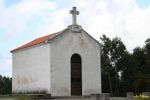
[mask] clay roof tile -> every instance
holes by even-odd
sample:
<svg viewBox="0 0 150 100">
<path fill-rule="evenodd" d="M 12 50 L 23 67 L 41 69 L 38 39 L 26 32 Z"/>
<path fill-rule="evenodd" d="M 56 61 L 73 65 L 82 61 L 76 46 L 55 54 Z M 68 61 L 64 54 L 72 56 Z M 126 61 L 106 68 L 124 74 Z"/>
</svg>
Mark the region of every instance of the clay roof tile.
<svg viewBox="0 0 150 100">
<path fill-rule="evenodd" d="M 21 46 L 17 48 L 12 50 L 11 52 L 19 50 L 25 48 L 35 45 L 45 42 L 45 41 L 53 38 L 57 36 L 60 32 L 55 33 L 51 34 L 50 34 L 36 39 L 32 41 Z"/>
</svg>

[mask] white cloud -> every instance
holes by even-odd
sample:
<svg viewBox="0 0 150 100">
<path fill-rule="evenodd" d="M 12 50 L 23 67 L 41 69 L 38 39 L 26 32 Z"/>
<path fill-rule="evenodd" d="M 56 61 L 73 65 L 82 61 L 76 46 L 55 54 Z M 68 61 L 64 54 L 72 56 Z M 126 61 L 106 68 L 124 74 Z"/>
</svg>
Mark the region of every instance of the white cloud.
<svg viewBox="0 0 150 100">
<path fill-rule="evenodd" d="M 23 0 L 22 2 L 18 3 L 15 7 L 16 11 L 18 11 L 18 13 L 25 14 L 31 14 L 34 15 L 32 14 L 37 13 L 42 10 L 50 10 L 56 8 L 56 7 L 55 3 L 51 2 L 48 0 Z"/>
<path fill-rule="evenodd" d="M 17 3 L 12 6 L 8 7 L 6 7 L 4 2 L 0 2 L 0 5 L 3 5 L 0 9 L 3 9 L 1 10 L 0 19 L 0 27 L 3 27 L 6 31 L 7 34 L 12 35 L 20 33 L 23 33 L 24 29 L 26 28 L 28 23 L 30 23 L 30 20 L 35 16 L 39 14 L 41 14 L 41 12 L 47 11 L 47 12 L 55 8 L 56 8 L 56 4 L 51 1 L 47 0 L 23 0 L 18 3 Z"/>
<path fill-rule="evenodd" d="M 5 9 L 4 0 L 0 0 L 0 11 L 3 11 Z"/>
<path fill-rule="evenodd" d="M 0 55 L 0 61 L 1 59 L 0 64 L 0 75 L 7 76 L 11 77 L 12 75 L 11 71 L 12 69 L 11 64 L 12 66 L 12 62 L 11 57 L 7 57 L 2 55 Z"/>
<path fill-rule="evenodd" d="M 41 24 L 38 30 L 39 33 L 43 33 L 40 35 L 47 33 L 52 33 L 60 31 L 65 28 L 66 28 L 69 22 L 68 23 L 68 19 L 72 19 L 68 17 L 70 17 L 70 15 L 68 13 L 67 9 L 60 9 L 62 10 L 58 10 L 51 13 L 47 16 L 43 17 L 43 19 L 46 19 L 42 22 L 42 26 Z"/>
</svg>

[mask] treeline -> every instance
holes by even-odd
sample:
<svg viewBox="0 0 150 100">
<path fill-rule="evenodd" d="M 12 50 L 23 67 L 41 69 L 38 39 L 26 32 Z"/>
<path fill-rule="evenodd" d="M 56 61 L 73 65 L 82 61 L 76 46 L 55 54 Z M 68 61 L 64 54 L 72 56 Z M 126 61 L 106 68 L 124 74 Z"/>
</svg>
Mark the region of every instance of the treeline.
<svg viewBox="0 0 150 100">
<path fill-rule="evenodd" d="M 0 75 L 0 95 L 9 94 L 13 93 L 12 92 L 12 88 L 11 90 L 12 86 L 12 78 L 7 77 L 3 76 Z"/>
<path fill-rule="evenodd" d="M 135 94 L 139 94 L 143 92 L 150 92 L 150 38 L 145 41 L 145 45 L 142 47 L 136 47 L 133 51 L 133 53 L 129 53 L 126 48 L 126 47 L 120 38 L 116 37 L 112 39 L 111 39 L 105 35 L 102 35 L 101 40 L 101 53 L 102 79 L 102 92 L 104 93 L 108 92 L 112 96 L 126 96 L 126 93 L 129 92 L 134 92 Z"/>
</svg>

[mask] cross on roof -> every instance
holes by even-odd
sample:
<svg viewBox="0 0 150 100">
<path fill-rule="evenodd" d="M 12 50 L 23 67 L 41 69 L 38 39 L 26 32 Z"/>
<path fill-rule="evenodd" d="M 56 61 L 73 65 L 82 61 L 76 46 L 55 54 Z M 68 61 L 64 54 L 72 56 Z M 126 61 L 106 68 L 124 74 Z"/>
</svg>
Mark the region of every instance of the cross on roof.
<svg viewBox="0 0 150 100">
<path fill-rule="evenodd" d="M 73 24 L 74 25 L 76 25 L 77 24 L 76 19 L 77 19 L 76 15 L 79 15 L 79 11 L 76 10 L 76 7 L 73 7 L 71 11 L 70 9 L 70 14 L 72 14 L 73 20 L 72 18 Z"/>
</svg>

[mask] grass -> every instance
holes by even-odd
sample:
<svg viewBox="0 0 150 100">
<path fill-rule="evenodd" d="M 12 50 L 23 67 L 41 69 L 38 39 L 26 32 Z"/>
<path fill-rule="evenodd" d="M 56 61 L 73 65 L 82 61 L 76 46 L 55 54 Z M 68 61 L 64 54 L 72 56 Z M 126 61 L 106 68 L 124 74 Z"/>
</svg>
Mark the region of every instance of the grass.
<svg viewBox="0 0 150 100">
<path fill-rule="evenodd" d="M 150 100 L 149 98 L 134 98 L 134 100 Z"/>
<path fill-rule="evenodd" d="M 11 99 L 14 100 L 35 100 L 31 98 L 33 97 L 32 96 L 24 95 L 20 95 L 18 96 L 0 96 L 0 100 L 8 100 L 6 99 L 11 100 Z M 134 98 L 130 99 L 132 98 L 128 99 L 130 98 L 120 97 L 113 97 L 109 100 L 150 100 L 150 99 L 144 98 Z"/>
<path fill-rule="evenodd" d="M 33 100 L 31 96 L 16 96 L 14 100 Z"/>
<path fill-rule="evenodd" d="M 150 97 L 148 96 L 146 96 L 141 94 L 139 95 L 134 96 L 135 100 L 150 100 Z"/>
<path fill-rule="evenodd" d="M 4 100 L 2 99 L 6 100 L 9 99 L 12 100 L 10 99 L 15 100 L 33 100 L 31 96 L 23 96 L 19 95 L 21 96 L 0 96 L 0 100 Z"/>
</svg>

